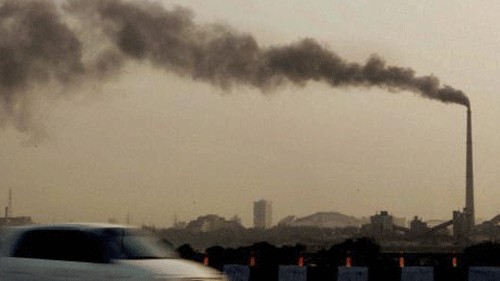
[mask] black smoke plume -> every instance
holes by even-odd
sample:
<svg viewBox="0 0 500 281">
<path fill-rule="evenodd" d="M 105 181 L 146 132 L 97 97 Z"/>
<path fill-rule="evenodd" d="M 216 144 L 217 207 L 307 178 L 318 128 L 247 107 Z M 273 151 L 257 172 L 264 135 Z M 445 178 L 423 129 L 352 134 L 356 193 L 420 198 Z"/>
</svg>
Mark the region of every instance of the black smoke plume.
<svg viewBox="0 0 500 281">
<path fill-rule="evenodd" d="M 363 86 L 368 87 L 376 86 L 394 91 L 399 90 L 411 91 L 423 97 L 447 103 L 455 103 L 469 107 L 469 100 L 464 93 L 449 86 L 442 86 L 436 76 L 417 76 L 412 69 L 387 65 L 379 56 L 372 56 L 363 64 L 348 62 L 312 39 L 305 39 L 288 45 L 261 47 L 251 35 L 235 31 L 231 28 L 220 24 L 202 25 L 194 23 L 192 11 L 182 8 L 168 10 L 158 4 L 143 1 L 107 0 L 69 0 L 58 5 L 47 1 L 28 1 L 7 0 L 0 2 L 0 110 L 0 117 L 5 118 L 13 117 L 23 101 L 24 90 L 49 81 L 64 84 L 71 83 L 76 80 L 96 79 L 117 73 L 127 60 L 149 61 L 153 65 L 175 74 L 211 83 L 227 90 L 236 84 L 249 85 L 267 92 L 286 82 L 303 85 L 312 80 L 328 83 L 333 87 Z M 95 34 L 100 40 L 88 43 L 82 38 L 89 38 L 88 34 Z"/>
</svg>

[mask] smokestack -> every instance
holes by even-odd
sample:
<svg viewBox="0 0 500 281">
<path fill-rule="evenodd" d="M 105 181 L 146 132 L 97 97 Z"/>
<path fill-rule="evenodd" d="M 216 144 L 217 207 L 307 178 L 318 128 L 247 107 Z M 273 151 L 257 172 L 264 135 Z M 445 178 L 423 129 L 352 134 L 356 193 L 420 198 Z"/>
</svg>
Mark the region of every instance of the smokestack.
<svg viewBox="0 0 500 281">
<path fill-rule="evenodd" d="M 467 113 L 467 129 L 466 152 L 466 203 L 465 210 L 468 217 L 468 226 L 472 228 L 475 224 L 474 194 L 473 169 L 473 163 L 472 140 L 472 130 L 471 111 L 470 106 L 468 106 Z"/>
<path fill-rule="evenodd" d="M 7 214 L 9 218 L 12 217 L 13 217 L 12 206 L 12 191 L 13 190 L 9 189 L 8 198 L 8 212 Z"/>
</svg>

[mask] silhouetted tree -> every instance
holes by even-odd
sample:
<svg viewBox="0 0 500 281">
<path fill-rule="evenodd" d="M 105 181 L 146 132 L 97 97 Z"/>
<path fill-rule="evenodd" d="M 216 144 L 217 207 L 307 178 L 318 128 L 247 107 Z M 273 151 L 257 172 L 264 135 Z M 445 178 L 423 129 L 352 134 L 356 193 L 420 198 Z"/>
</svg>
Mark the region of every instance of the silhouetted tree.
<svg viewBox="0 0 500 281">
<path fill-rule="evenodd" d="M 209 265 L 220 270 L 222 270 L 224 264 L 226 264 L 231 263 L 226 255 L 226 251 L 223 247 L 219 246 L 214 246 L 206 249 L 206 254 L 208 255 L 209 261 Z"/>
<path fill-rule="evenodd" d="M 480 266 L 500 266 L 500 244 L 492 242 L 484 242 L 478 244 L 467 247 L 464 251 L 465 262 L 469 265 Z"/>
<path fill-rule="evenodd" d="M 179 254 L 181 258 L 183 258 L 191 260 L 200 261 L 200 258 L 201 254 L 197 252 L 188 244 L 184 244 L 178 248 L 177 251 Z"/>
<path fill-rule="evenodd" d="M 330 248 L 328 255 L 330 260 L 337 265 L 344 265 L 346 257 L 350 257 L 355 265 L 369 266 L 375 263 L 377 259 L 380 254 L 380 246 L 371 239 L 364 237 L 356 240 L 350 239 L 347 240 L 342 243 L 334 245 Z"/>
</svg>

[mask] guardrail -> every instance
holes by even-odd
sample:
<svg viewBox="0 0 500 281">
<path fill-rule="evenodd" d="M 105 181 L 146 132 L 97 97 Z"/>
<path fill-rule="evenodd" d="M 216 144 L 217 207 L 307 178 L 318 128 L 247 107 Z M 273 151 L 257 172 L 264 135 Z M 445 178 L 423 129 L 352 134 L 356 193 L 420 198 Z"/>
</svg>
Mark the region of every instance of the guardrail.
<svg viewBox="0 0 500 281">
<path fill-rule="evenodd" d="M 390 274 L 382 277 L 380 271 L 372 270 L 368 267 L 352 266 L 344 266 L 338 267 L 334 270 L 318 270 L 318 268 L 305 266 L 291 265 L 279 265 L 277 272 L 269 269 L 265 272 L 261 269 L 252 267 L 247 265 L 239 265 L 232 264 L 228 265 L 224 265 L 223 270 L 231 281 L 251 281 L 266 280 L 289 281 L 321 281 L 325 280 L 350 281 L 363 281 L 388 280 L 411 281 L 436 281 L 436 268 L 425 266 L 421 267 L 417 266 L 401 267 L 398 272 L 391 277 Z M 451 274 L 447 276 L 440 274 L 439 280 L 461 281 L 500 281 L 500 267 L 469 267 L 466 271 L 459 274 Z M 274 276 L 262 276 L 267 273 Z"/>
</svg>

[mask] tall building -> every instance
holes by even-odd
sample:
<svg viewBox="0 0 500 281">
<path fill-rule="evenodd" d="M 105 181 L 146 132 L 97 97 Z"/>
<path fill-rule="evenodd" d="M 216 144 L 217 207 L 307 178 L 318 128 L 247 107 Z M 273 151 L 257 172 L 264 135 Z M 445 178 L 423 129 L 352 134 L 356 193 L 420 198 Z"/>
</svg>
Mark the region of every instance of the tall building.
<svg viewBox="0 0 500 281">
<path fill-rule="evenodd" d="M 272 223 L 272 203 L 269 201 L 263 200 L 259 200 L 261 201 L 256 201 L 255 200 L 253 209 L 254 219 L 254 227 L 257 228 L 266 229 L 271 227 Z"/>
</svg>

